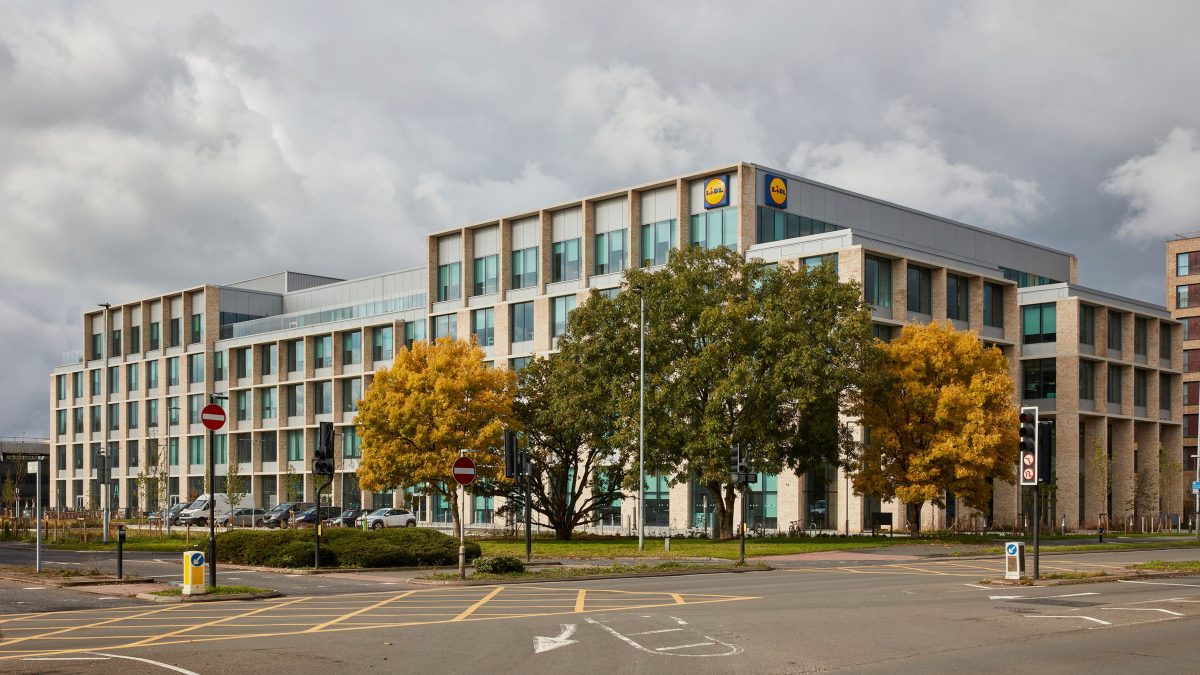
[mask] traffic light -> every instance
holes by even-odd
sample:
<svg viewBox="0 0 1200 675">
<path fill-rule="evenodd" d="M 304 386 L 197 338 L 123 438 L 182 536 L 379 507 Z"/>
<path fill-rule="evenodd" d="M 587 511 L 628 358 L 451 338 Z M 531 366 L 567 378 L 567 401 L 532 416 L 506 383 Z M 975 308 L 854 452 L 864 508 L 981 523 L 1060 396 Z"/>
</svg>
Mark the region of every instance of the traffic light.
<svg viewBox="0 0 1200 675">
<path fill-rule="evenodd" d="M 518 465 L 519 461 L 517 447 L 516 433 L 513 431 L 506 430 L 503 436 L 504 448 L 505 478 L 515 478 L 518 473 Z"/>
<path fill-rule="evenodd" d="M 333 451 L 334 428 L 332 422 L 320 422 L 318 432 L 318 441 L 316 450 L 314 454 L 313 471 L 314 475 L 333 476 L 334 472 Z"/>
<path fill-rule="evenodd" d="M 1022 407 L 1019 414 L 1019 460 L 1020 486 L 1038 485 L 1038 407 Z"/>
</svg>

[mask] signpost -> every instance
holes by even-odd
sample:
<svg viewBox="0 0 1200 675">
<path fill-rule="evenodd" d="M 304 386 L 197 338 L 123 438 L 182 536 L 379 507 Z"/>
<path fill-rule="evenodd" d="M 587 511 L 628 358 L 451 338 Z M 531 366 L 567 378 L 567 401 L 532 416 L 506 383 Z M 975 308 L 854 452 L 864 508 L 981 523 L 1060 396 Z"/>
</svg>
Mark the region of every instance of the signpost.
<svg viewBox="0 0 1200 675">
<path fill-rule="evenodd" d="M 472 459 L 463 454 L 453 462 L 452 468 L 452 477 L 457 484 L 461 486 L 459 504 L 460 511 L 459 520 L 459 533 L 460 537 L 458 557 L 459 577 L 465 580 L 465 564 L 466 560 L 465 543 L 465 525 L 464 521 L 466 510 L 466 492 L 465 487 L 471 484 L 476 476 L 476 465 Z M 462 449 L 461 453 L 468 452 Z"/>
<path fill-rule="evenodd" d="M 39 457 L 38 460 L 27 462 L 27 471 L 36 471 L 36 501 L 35 505 L 36 525 L 36 541 L 35 564 L 35 571 L 39 573 L 42 571 L 41 559 L 42 545 L 42 514 L 41 479 L 41 461 Z"/>
<path fill-rule="evenodd" d="M 226 414 L 222 407 L 214 403 L 210 403 L 201 410 L 201 422 L 208 431 L 208 460 L 207 464 L 208 488 L 209 497 L 208 501 L 209 513 L 207 518 L 209 530 L 208 553 L 209 575 L 209 586 L 217 587 L 216 567 L 215 534 L 215 468 L 214 445 L 214 432 L 222 428 L 226 421 Z"/>
</svg>

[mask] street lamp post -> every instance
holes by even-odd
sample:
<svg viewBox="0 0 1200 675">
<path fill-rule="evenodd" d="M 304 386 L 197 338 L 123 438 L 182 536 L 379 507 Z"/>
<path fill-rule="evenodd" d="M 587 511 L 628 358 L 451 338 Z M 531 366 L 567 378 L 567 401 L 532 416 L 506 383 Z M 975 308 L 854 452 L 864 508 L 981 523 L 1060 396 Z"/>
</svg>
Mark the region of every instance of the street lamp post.
<svg viewBox="0 0 1200 675">
<path fill-rule="evenodd" d="M 645 360 L 644 356 L 645 348 L 645 299 L 641 288 L 635 289 L 639 296 L 640 313 L 639 324 L 640 345 L 639 350 L 639 479 L 638 502 L 638 533 L 639 551 L 644 550 L 644 530 L 645 518 L 644 495 L 645 482 L 644 461 L 644 400 Z"/>
<path fill-rule="evenodd" d="M 104 334 L 101 341 L 101 345 L 104 355 L 104 365 L 102 381 L 104 389 L 101 432 L 103 444 L 102 449 L 102 462 L 107 466 L 109 462 L 109 427 L 111 423 L 109 409 L 109 391 L 111 387 L 109 368 L 109 359 L 111 344 L 111 340 L 109 324 L 110 303 L 98 303 L 104 310 Z M 106 471 L 97 469 L 97 475 L 105 481 L 100 483 L 103 526 L 102 542 L 108 544 L 109 514 L 109 503 L 111 499 L 111 492 L 105 475 Z"/>
</svg>

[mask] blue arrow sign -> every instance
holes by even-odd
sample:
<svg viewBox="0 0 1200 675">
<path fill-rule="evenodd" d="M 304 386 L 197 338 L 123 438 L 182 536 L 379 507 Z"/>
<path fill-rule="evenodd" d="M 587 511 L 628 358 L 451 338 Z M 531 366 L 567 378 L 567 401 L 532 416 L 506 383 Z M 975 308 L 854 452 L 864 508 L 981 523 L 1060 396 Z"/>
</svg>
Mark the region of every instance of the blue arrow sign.
<svg viewBox="0 0 1200 675">
<path fill-rule="evenodd" d="M 200 552 L 196 552 L 191 555 L 190 559 L 191 565 L 196 566 L 202 566 L 204 563 L 204 554 Z"/>
<path fill-rule="evenodd" d="M 1009 555 L 1016 555 L 1018 551 L 1018 545 L 1015 543 L 1009 543 L 1006 547 L 1006 553 Z"/>
</svg>

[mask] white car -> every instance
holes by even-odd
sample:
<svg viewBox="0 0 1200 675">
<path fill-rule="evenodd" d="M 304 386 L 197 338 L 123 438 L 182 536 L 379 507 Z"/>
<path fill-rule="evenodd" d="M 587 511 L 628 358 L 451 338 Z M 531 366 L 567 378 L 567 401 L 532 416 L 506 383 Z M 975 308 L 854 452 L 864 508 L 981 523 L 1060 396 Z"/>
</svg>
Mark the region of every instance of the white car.
<svg viewBox="0 0 1200 675">
<path fill-rule="evenodd" d="M 381 529 L 387 527 L 415 527 L 417 524 L 417 519 L 415 515 L 406 509 L 400 508 L 381 508 L 370 513 L 366 516 L 368 527 L 372 529 Z"/>
</svg>

